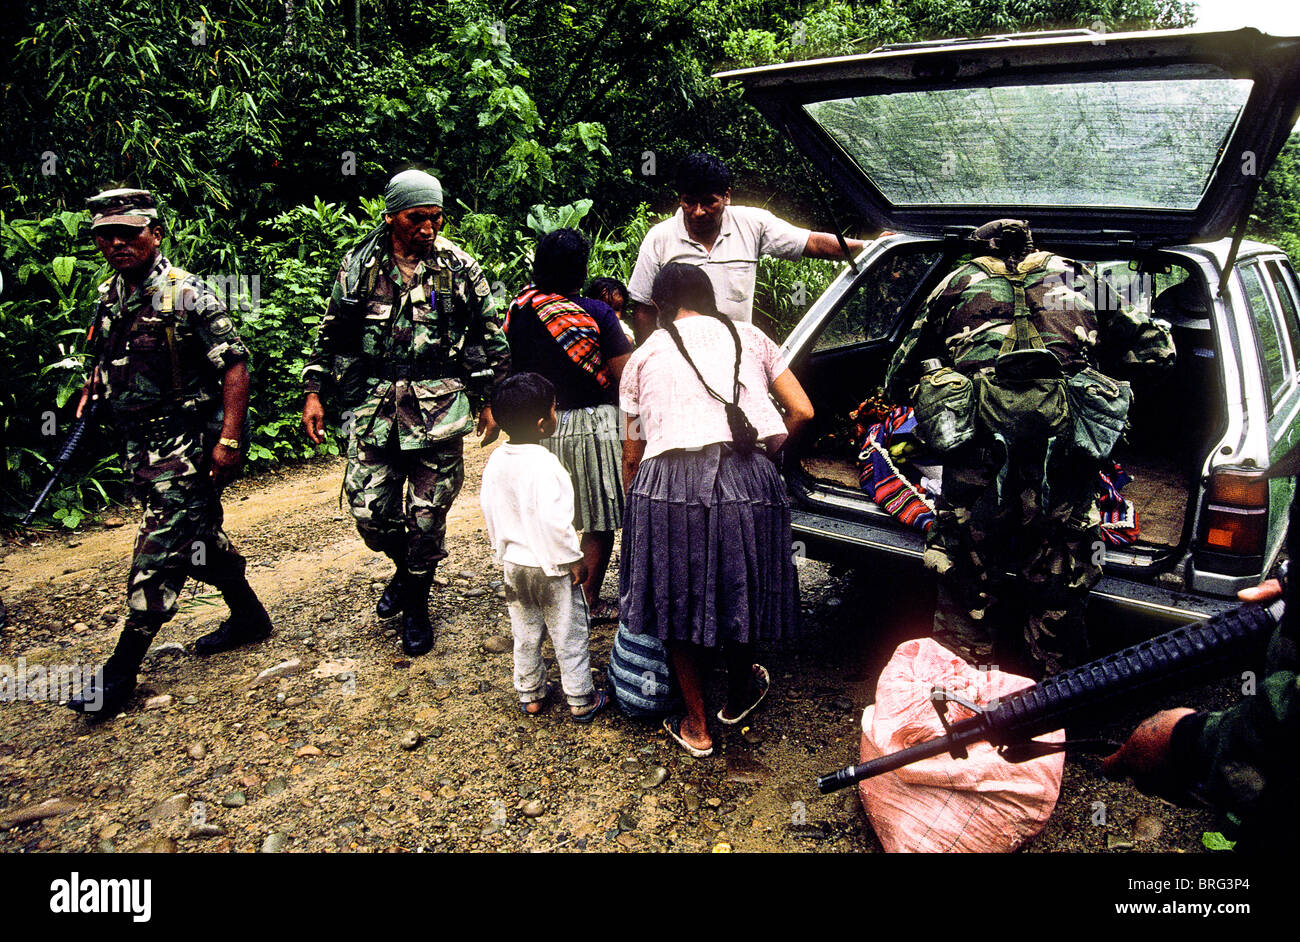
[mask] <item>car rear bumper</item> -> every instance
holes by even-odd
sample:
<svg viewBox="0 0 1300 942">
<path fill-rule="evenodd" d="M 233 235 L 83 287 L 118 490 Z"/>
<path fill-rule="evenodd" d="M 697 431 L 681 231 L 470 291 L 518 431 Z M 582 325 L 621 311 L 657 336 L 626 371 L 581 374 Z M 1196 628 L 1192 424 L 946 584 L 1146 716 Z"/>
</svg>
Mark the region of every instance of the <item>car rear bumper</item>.
<svg viewBox="0 0 1300 942">
<path fill-rule="evenodd" d="M 794 508 L 792 512 L 792 527 L 795 553 L 812 558 L 852 563 L 880 554 L 899 559 L 912 559 L 919 568 L 924 550 L 924 536 L 918 532 L 870 527 Z M 1190 593 L 1112 575 L 1104 575 L 1090 595 L 1090 605 L 1117 609 L 1146 618 L 1177 624 L 1204 619 L 1237 606 L 1236 600 Z"/>
</svg>

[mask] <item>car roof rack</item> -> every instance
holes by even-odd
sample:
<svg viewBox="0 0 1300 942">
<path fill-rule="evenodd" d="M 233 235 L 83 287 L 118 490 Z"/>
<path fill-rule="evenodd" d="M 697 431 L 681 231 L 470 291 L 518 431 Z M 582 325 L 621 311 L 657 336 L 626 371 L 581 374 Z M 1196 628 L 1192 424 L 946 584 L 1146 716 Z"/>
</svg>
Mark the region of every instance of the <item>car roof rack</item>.
<svg viewBox="0 0 1300 942">
<path fill-rule="evenodd" d="M 1064 30 L 991 34 L 973 37 L 964 37 L 886 44 L 873 48 L 870 53 L 937 48 L 956 45 L 1002 41 L 1013 41 L 1029 37 L 1037 39 L 1049 39 L 1105 35 L 1101 32 L 1086 28 Z"/>
</svg>

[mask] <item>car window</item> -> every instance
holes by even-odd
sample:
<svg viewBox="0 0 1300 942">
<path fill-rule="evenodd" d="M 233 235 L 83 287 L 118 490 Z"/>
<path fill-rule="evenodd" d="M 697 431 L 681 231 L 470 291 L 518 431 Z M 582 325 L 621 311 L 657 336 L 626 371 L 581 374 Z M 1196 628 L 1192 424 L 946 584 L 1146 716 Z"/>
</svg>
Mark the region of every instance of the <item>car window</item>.
<svg viewBox="0 0 1300 942">
<path fill-rule="evenodd" d="M 1285 391 L 1289 371 L 1287 357 L 1273 315 L 1258 267 L 1253 264 L 1239 268 L 1243 286 L 1255 325 L 1258 348 L 1258 355 L 1268 389 L 1271 403 L 1276 404 Z"/>
<path fill-rule="evenodd" d="M 867 95 L 807 103 L 803 109 L 858 166 L 889 203 L 898 206 L 959 204 L 973 205 L 1154 207 L 1183 210 L 1196 210 L 1252 90 L 1252 81 L 1223 74 L 1153 80 L 1105 80 L 1025 85 L 1005 84 L 902 92 L 884 83 Z"/>
<path fill-rule="evenodd" d="M 1293 358 L 1300 350 L 1300 323 L 1297 319 L 1297 299 L 1295 291 L 1295 275 L 1288 269 L 1284 270 L 1278 261 L 1270 261 L 1265 265 L 1273 285 L 1280 305 L 1283 323 L 1290 339 Z"/>
<path fill-rule="evenodd" d="M 942 259 L 942 253 L 935 251 L 904 251 L 896 253 L 876 263 L 832 318 L 814 344 L 814 352 L 891 338 L 895 334 L 911 300 L 929 272 Z"/>
</svg>

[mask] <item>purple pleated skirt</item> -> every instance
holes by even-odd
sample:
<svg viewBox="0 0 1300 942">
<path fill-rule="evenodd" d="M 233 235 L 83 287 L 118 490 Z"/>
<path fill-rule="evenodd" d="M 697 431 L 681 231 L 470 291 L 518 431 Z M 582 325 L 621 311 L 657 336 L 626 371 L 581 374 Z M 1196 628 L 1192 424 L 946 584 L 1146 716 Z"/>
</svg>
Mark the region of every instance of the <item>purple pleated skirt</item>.
<svg viewBox="0 0 1300 942">
<path fill-rule="evenodd" d="M 773 462 L 759 452 L 743 456 L 726 444 L 713 444 L 699 450 L 666 452 L 641 462 L 625 506 L 620 561 L 620 610 L 624 622 L 632 633 L 657 635 L 661 640 L 689 641 L 709 647 L 728 642 L 745 643 L 789 637 L 796 632 L 799 612 L 797 577 L 793 559 L 790 508 L 785 485 Z"/>
</svg>

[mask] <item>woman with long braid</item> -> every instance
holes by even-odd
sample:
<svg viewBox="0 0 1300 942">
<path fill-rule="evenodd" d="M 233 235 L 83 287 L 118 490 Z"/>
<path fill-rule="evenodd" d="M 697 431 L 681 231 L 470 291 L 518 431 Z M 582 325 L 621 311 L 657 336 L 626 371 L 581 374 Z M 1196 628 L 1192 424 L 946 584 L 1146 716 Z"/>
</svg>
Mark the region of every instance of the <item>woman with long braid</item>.
<svg viewBox="0 0 1300 942">
<path fill-rule="evenodd" d="M 664 721 L 669 735 L 693 756 L 708 756 L 714 750 L 705 712 L 702 668 L 706 649 L 721 649 L 728 669 L 727 699 L 716 719 L 726 726 L 740 723 L 760 704 L 771 682 L 767 671 L 753 661 L 753 643 L 788 636 L 797 629 L 798 591 L 791 549 L 790 509 L 785 486 L 774 460 L 788 440 L 813 417 L 812 405 L 775 344 L 753 325 L 733 322 L 718 312 L 712 283 L 698 267 L 675 263 L 664 266 L 654 280 L 653 295 L 659 327 L 625 364 L 619 401 L 625 416 L 623 479 L 628 490 L 620 566 L 620 609 L 630 632 L 652 634 L 665 642 L 687 713 Z"/>
</svg>

